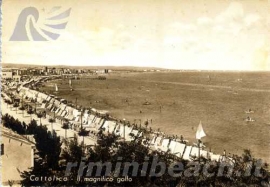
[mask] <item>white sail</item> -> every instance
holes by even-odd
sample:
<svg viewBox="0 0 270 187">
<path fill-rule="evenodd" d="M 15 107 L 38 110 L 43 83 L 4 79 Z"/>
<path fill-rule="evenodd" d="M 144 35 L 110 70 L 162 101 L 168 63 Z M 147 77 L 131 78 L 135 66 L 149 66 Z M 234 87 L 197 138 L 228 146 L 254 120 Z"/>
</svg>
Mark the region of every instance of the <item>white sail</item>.
<svg viewBox="0 0 270 187">
<path fill-rule="evenodd" d="M 72 84 L 71 79 L 69 79 L 69 84 L 71 87 Z"/>
<path fill-rule="evenodd" d="M 200 140 L 201 138 L 206 136 L 205 132 L 204 131 L 200 120 L 200 123 L 197 129 L 196 135 L 196 139 Z"/>
<path fill-rule="evenodd" d="M 58 88 L 56 83 L 55 86 L 55 91 L 58 92 Z"/>
</svg>

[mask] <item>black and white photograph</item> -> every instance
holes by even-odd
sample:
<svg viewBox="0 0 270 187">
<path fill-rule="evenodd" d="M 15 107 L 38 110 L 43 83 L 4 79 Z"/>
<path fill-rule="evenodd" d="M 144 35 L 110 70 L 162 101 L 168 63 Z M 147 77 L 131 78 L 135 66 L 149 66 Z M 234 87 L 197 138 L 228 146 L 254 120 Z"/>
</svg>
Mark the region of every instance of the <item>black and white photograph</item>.
<svg viewBox="0 0 270 187">
<path fill-rule="evenodd" d="M 0 185 L 9 187 L 28 186 L 133 187 L 270 187 L 270 0 L 2 0 L 0 13 L 1 37 L 1 128 Z"/>
</svg>

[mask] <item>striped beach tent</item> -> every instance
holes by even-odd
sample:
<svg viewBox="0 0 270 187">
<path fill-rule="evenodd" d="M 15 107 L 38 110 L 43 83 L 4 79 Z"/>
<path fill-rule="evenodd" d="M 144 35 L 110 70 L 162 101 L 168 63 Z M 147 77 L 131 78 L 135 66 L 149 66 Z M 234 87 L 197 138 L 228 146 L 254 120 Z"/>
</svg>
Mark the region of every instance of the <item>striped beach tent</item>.
<svg viewBox="0 0 270 187">
<path fill-rule="evenodd" d="M 170 139 L 163 139 L 160 149 L 165 152 L 167 152 L 169 148 Z"/>
<path fill-rule="evenodd" d="M 123 123 L 120 127 L 120 135 L 121 137 L 126 139 L 127 140 L 131 139 L 130 138 L 130 136 L 129 135 L 133 128 L 134 127 L 128 127 L 126 124 L 124 127 Z"/>
<path fill-rule="evenodd" d="M 212 153 L 210 153 L 210 159 L 213 161 L 220 161 L 221 155 Z"/>
<path fill-rule="evenodd" d="M 186 146 L 184 153 L 182 158 L 186 160 L 191 160 L 190 157 L 191 149 L 192 151 L 192 146 Z"/>
<path fill-rule="evenodd" d="M 117 125 L 115 121 L 109 121 L 109 130 L 108 128 L 109 133 L 113 133 Z"/>
<path fill-rule="evenodd" d="M 171 141 L 170 146 L 169 144 L 169 148 L 172 154 L 174 154 L 179 157 L 180 157 L 182 156 L 185 149 L 185 146 L 187 145 L 178 142 L 176 141 Z"/>
<path fill-rule="evenodd" d="M 185 150 L 186 144 L 180 143 L 181 142 L 176 142 L 175 147 L 173 153 L 174 154 L 179 157 L 183 156 Z"/>
<path fill-rule="evenodd" d="M 190 156 L 197 157 L 198 157 L 199 153 L 199 148 L 194 146 L 193 146 L 190 153 Z"/>
<path fill-rule="evenodd" d="M 156 134 L 155 136 L 153 136 L 150 144 L 153 145 L 155 144 L 157 138 Z"/>
</svg>

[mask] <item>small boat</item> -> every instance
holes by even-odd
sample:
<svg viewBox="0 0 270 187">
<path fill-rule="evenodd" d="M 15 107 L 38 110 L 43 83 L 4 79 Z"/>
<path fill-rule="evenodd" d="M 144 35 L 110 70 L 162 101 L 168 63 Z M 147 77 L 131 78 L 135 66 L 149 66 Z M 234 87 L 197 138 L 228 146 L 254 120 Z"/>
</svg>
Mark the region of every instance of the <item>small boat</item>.
<svg viewBox="0 0 270 187">
<path fill-rule="evenodd" d="M 247 122 L 254 122 L 255 120 L 249 117 L 244 120 Z"/>
<path fill-rule="evenodd" d="M 58 92 L 58 88 L 56 83 L 55 86 L 55 92 Z"/>
<path fill-rule="evenodd" d="M 151 103 L 147 101 L 142 104 L 144 105 L 151 105 Z"/>
<path fill-rule="evenodd" d="M 250 110 L 244 112 L 247 114 L 250 114 L 255 112 L 251 110 Z"/>
</svg>

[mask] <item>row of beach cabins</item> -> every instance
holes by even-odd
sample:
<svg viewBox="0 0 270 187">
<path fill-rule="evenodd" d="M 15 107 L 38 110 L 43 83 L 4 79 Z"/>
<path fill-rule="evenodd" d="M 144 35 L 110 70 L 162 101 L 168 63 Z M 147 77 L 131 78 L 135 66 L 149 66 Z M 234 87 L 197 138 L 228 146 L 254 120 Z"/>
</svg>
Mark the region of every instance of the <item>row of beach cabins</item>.
<svg viewBox="0 0 270 187">
<path fill-rule="evenodd" d="M 105 113 L 92 108 L 88 110 L 79 110 L 73 107 L 69 106 L 60 100 L 57 99 L 53 96 L 28 88 L 25 83 L 18 88 L 19 95 L 26 101 L 35 101 L 40 106 L 36 108 L 36 111 L 47 111 L 51 117 L 55 117 L 58 123 L 62 123 L 63 121 L 68 122 L 70 130 L 71 129 L 77 130 L 81 127 L 85 129 L 90 131 L 90 138 L 93 134 L 95 135 L 101 130 L 107 133 L 113 133 L 117 135 L 126 141 L 131 141 L 135 139 L 135 137 L 140 137 L 145 138 L 143 132 L 139 128 L 135 128 L 134 125 L 126 125 L 125 121 L 117 120 L 109 116 Z M 186 160 L 191 160 L 195 158 L 202 157 L 216 161 L 232 161 L 233 159 L 225 155 L 215 154 L 210 151 L 205 150 L 199 147 L 195 144 L 191 145 L 176 138 L 169 138 L 164 136 L 164 133 L 157 132 L 153 132 L 148 140 L 149 141 L 143 141 L 145 145 L 149 146 L 154 150 L 165 152 L 169 151 L 176 156 L 182 158 Z M 36 80 L 36 82 L 40 82 L 40 80 Z"/>
</svg>

